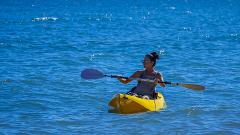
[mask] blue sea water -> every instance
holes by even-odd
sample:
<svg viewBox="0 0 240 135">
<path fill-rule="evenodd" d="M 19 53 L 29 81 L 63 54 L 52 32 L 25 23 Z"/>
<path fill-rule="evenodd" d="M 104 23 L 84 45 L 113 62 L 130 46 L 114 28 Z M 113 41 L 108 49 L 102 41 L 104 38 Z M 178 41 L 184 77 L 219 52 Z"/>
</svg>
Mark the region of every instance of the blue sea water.
<svg viewBox="0 0 240 135">
<path fill-rule="evenodd" d="M 240 1 L 234 0 L 205 1 L 185 0 L 144 0 L 130 1 L 106 0 L 101 1 L 93 0 L 53 0 L 49 1 L 33 0 L 0 0 L 0 134 L 135 134 L 236 134 L 240 134 L 240 73 L 240 63 L 239 59 L 240 43 Z M 128 76 L 134 72 L 143 68 L 141 61 L 146 53 L 157 51 L 162 55 L 155 68 L 161 72 L 165 80 L 175 82 L 200 84 L 205 86 L 206 90 L 202 92 L 192 90 L 181 87 L 168 87 L 164 89 L 158 87 L 158 91 L 163 92 L 168 108 L 158 112 L 152 112 L 129 115 L 123 115 L 108 113 L 108 103 L 114 94 L 126 92 L 137 83 L 135 82 L 125 85 L 119 83 L 116 79 L 106 78 L 95 80 L 83 80 L 80 76 L 81 71 L 87 68 L 95 68 L 107 74 L 117 74 Z"/>
</svg>

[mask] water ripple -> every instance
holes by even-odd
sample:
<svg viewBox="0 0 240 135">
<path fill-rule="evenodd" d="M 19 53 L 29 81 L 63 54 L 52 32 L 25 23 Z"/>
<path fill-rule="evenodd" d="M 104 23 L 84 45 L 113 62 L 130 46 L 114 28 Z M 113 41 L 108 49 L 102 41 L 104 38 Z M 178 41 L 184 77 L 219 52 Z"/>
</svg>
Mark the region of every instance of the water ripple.
<svg viewBox="0 0 240 135">
<path fill-rule="evenodd" d="M 36 17 L 38 18 L 33 18 L 32 21 L 55 21 L 59 19 L 60 18 L 54 17 Z"/>
</svg>

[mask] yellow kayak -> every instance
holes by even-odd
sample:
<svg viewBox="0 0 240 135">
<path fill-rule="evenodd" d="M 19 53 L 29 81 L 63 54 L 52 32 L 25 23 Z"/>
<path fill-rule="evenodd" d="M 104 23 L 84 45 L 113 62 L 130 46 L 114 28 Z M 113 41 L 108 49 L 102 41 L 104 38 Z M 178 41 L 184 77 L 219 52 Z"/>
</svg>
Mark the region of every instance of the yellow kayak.
<svg viewBox="0 0 240 135">
<path fill-rule="evenodd" d="M 132 95 L 124 94 L 118 94 L 115 96 L 113 98 L 109 103 L 110 108 L 109 111 L 109 112 L 114 113 L 128 114 L 135 113 L 151 111 L 158 111 L 161 109 L 165 108 L 166 106 L 164 98 L 162 94 L 158 92 L 157 97 L 158 98 L 154 100 L 152 99 L 145 99 L 137 97 Z"/>
</svg>

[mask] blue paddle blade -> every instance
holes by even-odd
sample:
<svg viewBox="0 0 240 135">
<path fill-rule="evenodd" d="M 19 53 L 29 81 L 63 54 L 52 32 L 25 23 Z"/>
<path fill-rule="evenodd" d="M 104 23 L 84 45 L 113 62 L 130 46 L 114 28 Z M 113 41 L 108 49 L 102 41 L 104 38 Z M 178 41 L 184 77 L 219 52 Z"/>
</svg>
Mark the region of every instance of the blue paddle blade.
<svg viewBox="0 0 240 135">
<path fill-rule="evenodd" d="M 97 79 L 105 77 L 103 76 L 105 75 L 101 72 L 95 69 L 86 69 L 82 71 L 81 74 L 81 78 L 86 79 Z"/>
</svg>

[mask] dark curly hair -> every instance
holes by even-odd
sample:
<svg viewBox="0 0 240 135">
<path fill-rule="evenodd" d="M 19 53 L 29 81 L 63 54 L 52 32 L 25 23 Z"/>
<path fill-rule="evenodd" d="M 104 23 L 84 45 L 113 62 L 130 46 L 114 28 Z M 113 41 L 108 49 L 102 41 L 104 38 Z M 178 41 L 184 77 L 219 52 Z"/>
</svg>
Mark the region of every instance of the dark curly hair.
<svg viewBox="0 0 240 135">
<path fill-rule="evenodd" d="M 154 62 L 153 66 L 157 65 L 156 64 L 156 59 L 157 61 L 160 57 L 156 52 L 152 52 L 150 53 L 145 55 L 145 57 L 147 57 L 153 62 Z"/>
</svg>

